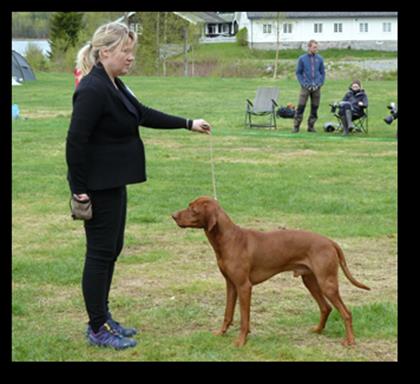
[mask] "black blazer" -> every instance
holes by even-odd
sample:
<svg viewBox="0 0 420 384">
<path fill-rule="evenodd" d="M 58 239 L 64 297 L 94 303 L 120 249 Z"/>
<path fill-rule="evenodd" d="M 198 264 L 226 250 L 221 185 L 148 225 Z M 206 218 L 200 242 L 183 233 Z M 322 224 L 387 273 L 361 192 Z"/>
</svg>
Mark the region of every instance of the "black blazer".
<svg viewBox="0 0 420 384">
<path fill-rule="evenodd" d="M 119 91 L 115 87 L 101 64 L 97 64 L 80 82 L 73 96 L 73 111 L 66 141 L 66 159 L 68 167 L 68 179 L 71 191 L 77 194 L 85 193 L 89 190 L 100 190 L 146 181 L 144 146 L 139 133 L 139 124 L 146 127 L 167 129 L 180 128 L 187 128 L 191 129 L 192 121 L 187 119 L 166 114 L 142 105 L 120 79 L 115 78 Z"/>
</svg>

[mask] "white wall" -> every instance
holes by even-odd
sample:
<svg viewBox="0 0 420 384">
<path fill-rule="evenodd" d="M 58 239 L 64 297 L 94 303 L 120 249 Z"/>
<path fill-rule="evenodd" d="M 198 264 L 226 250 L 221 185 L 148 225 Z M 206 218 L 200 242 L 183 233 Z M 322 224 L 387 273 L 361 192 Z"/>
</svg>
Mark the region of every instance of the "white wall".
<svg viewBox="0 0 420 384">
<path fill-rule="evenodd" d="M 376 18 L 352 19 L 344 18 L 342 19 L 323 19 L 302 20 L 296 25 L 297 33 L 297 40 L 305 40 L 310 36 L 315 39 L 320 41 L 329 41 L 333 40 L 337 41 L 350 40 L 397 40 L 397 18 Z M 342 23 L 343 33 L 334 33 L 334 23 Z M 314 23 L 321 23 L 323 28 L 322 33 L 314 33 Z M 391 32 L 383 32 L 383 22 L 391 22 Z M 368 32 L 360 32 L 360 23 L 368 23 Z"/>
<path fill-rule="evenodd" d="M 249 29 L 249 20 L 247 16 L 247 12 L 235 12 L 234 20 L 236 20 L 238 24 L 238 29 L 241 29 L 245 27 Z"/>
<path fill-rule="evenodd" d="M 337 19 L 330 19 L 323 18 L 319 19 L 291 19 L 284 22 L 293 24 L 292 34 L 284 34 L 282 28 L 282 24 L 280 24 L 280 37 L 281 41 L 307 41 L 314 38 L 320 42 L 325 41 L 346 41 L 351 40 L 370 41 L 375 40 L 379 41 L 388 40 L 397 40 L 397 18 L 367 18 L 351 19 L 347 18 Z M 271 19 L 254 19 L 249 21 L 249 26 L 247 26 L 249 33 L 249 41 L 255 43 L 264 43 L 275 42 L 277 37 L 276 33 L 276 21 Z M 368 23 L 368 33 L 363 33 L 359 31 L 359 23 Z M 271 34 L 263 33 L 263 24 L 272 24 L 272 30 Z M 383 32 L 383 22 L 391 22 L 391 32 Z M 322 33 L 314 33 L 314 23 L 322 23 Z M 342 23 L 342 33 L 334 33 L 334 23 Z M 241 23 L 243 24 L 243 17 L 241 17 Z"/>
</svg>

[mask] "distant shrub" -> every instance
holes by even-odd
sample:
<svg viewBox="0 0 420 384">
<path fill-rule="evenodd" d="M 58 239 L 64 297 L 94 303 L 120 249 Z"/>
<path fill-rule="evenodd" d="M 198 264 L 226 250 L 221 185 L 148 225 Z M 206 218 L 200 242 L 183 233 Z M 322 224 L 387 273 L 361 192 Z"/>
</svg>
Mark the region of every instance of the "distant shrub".
<svg viewBox="0 0 420 384">
<path fill-rule="evenodd" d="M 42 52 L 42 48 L 41 50 L 37 45 L 33 43 L 29 43 L 25 52 L 25 56 L 28 62 L 34 70 L 45 71 L 49 70 L 49 62 L 45 57 Z"/>
<path fill-rule="evenodd" d="M 239 46 L 247 46 L 248 42 L 247 41 L 248 33 L 247 28 L 244 27 L 237 32 L 236 37 L 236 41 Z"/>
<path fill-rule="evenodd" d="M 64 41 L 61 42 L 57 41 L 56 44 L 55 56 L 50 61 L 50 70 L 58 72 L 73 72 L 76 64 L 76 58 L 78 51 L 80 47 L 71 47 L 64 49 L 59 43 L 64 43 Z"/>
</svg>

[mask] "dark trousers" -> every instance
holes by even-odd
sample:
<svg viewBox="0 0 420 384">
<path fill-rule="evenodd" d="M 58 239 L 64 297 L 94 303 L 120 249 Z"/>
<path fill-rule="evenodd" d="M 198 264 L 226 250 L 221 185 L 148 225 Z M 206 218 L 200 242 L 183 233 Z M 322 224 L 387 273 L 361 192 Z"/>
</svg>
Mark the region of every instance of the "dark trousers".
<svg viewBox="0 0 420 384">
<path fill-rule="evenodd" d="M 316 121 L 318 117 L 317 115 L 317 111 L 319 107 L 320 103 L 320 99 L 321 95 L 320 88 L 314 91 L 309 91 L 308 89 L 301 87 L 297 108 L 294 120 L 294 127 L 299 128 L 301 123 L 303 119 L 304 112 L 308 98 L 310 97 L 311 101 L 311 106 L 310 115 L 308 119 L 308 129 L 313 129 Z"/>
<path fill-rule="evenodd" d="M 344 132 L 348 133 L 349 132 L 349 128 L 353 127 L 353 120 L 360 118 L 360 117 L 364 114 L 357 110 L 354 110 L 351 103 L 347 101 L 341 101 L 339 104 L 339 111 L 338 113 L 341 118 L 342 123 Z"/>
<path fill-rule="evenodd" d="M 92 201 L 93 218 L 84 224 L 87 243 L 85 262 L 82 280 L 82 289 L 86 308 L 89 318 L 89 323 L 95 333 L 106 322 L 109 310 L 108 305 L 108 300 L 114 269 L 115 263 L 123 247 L 127 199 L 125 186 L 121 187 L 99 191 L 87 191 Z"/>
</svg>

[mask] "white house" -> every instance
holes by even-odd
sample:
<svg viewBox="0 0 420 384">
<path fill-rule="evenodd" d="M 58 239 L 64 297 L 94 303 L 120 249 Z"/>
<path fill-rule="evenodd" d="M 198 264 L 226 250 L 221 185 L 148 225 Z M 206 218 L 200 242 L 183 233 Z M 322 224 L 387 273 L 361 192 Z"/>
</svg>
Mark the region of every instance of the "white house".
<svg viewBox="0 0 420 384">
<path fill-rule="evenodd" d="M 234 34 L 236 33 L 233 22 L 234 14 L 233 12 L 172 12 L 175 14 L 194 24 L 202 24 L 202 31 L 201 42 L 211 42 L 211 40 L 219 41 L 224 40 L 219 38 L 225 38 L 224 41 L 235 41 Z"/>
<path fill-rule="evenodd" d="M 277 40 L 277 24 L 279 24 L 279 38 L 281 48 L 301 48 L 306 49 L 306 45 L 309 40 L 314 39 L 318 41 L 320 49 L 335 48 L 370 49 L 396 51 L 398 40 L 397 36 L 398 20 L 398 12 L 280 12 L 280 21 L 278 22 L 278 12 L 235 12 L 234 23 L 236 28 L 240 29 L 246 26 L 248 33 L 248 44 L 250 48 L 261 49 L 275 49 Z"/>
<path fill-rule="evenodd" d="M 173 12 L 174 14 L 195 25 L 200 24 L 202 27 L 202 39 L 209 39 L 222 37 L 233 38 L 225 41 L 234 41 L 234 34 L 236 33 L 233 22 L 234 12 Z M 130 29 L 140 34 L 142 33 L 142 28 L 136 16 L 136 12 L 125 12 L 124 15 L 117 19 L 116 22 L 126 22 Z"/>
</svg>

